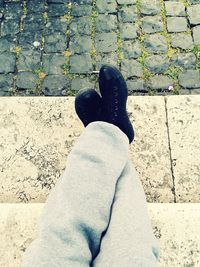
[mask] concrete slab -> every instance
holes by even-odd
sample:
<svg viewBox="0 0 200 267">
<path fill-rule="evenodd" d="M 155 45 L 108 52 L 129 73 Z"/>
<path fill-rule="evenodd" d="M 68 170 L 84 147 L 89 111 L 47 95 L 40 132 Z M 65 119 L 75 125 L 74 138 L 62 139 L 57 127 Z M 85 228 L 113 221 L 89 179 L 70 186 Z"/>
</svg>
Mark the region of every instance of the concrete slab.
<svg viewBox="0 0 200 267">
<path fill-rule="evenodd" d="M 200 259 L 199 255 L 200 247 L 200 235 L 198 234 L 200 231 L 200 204 L 172 204 L 151 203 L 153 204 L 148 204 L 149 214 L 155 234 L 159 241 L 160 251 L 160 260 L 159 267 L 169 267 L 198 266 L 200 265 Z M 0 204 L 0 232 L 1 236 L 0 249 L 0 266 L 11 267 L 17 267 L 21 266 L 22 255 L 26 249 L 37 235 L 37 220 L 43 208 L 43 204 L 32 204 Z"/>
<path fill-rule="evenodd" d="M 75 113 L 74 106 L 74 97 L 66 97 L 5 97 L 1 98 L 0 107 L 0 180 L 1 184 L 0 193 L 0 202 L 6 203 L 19 202 L 45 202 L 49 193 L 62 173 L 65 167 L 67 156 L 76 140 L 84 128 Z M 130 156 L 140 175 L 149 202 L 173 202 L 172 186 L 172 182 L 167 134 L 165 109 L 163 97 L 129 97 L 128 104 L 128 109 L 130 113 L 130 117 L 134 125 L 136 134 L 135 142 L 130 146 Z"/>
<path fill-rule="evenodd" d="M 138 96 L 136 97 L 129 97 L 128 102 L 128 110 L 130 113 L 130 119 L 135 128 L 135 141 L 130 148 L 130 157 L 140 175 L 148 201 L 151 202 L 173 202 L 174 198 L 172 192 L 173 185 L 171 171 L 170 155 L 169 150 L 168 136 L 166 122 L 166 114 L 164 97 L 155 96 L 153 97 L 146 97 Z"/>
<path fill-rule="evenodd" d="M 200 202 L 200 111 L 200 96 L 184 96 L 180 96 L 166 97 L 167 102 L 168 118 L 168 122 L 170 139 L 172 159 L 173 165 L 173 170 L 175 182 L 175 186 L 176 196 L 177 202 Z"/>
</svg>

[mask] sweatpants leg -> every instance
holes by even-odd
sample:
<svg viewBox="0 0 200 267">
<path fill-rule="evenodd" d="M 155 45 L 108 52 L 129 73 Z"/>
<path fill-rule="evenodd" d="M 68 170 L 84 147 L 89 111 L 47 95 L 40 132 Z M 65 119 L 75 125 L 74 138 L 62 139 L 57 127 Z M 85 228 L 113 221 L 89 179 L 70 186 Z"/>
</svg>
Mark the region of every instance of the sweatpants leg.
<svg viewBox="0 0 200 267">
<path fill-rule="evenodd" d="M 154 235 L 147 208 L 147 204 L 145 194 L 140 180 L 138 174 L 130 161 L 128 160 L 123 172 L 118 180 L 115 197 L 113 202 L 111 220 L 107 231 L 102 240 L 100 251 L 92 266 L 97 267 L 153 267 L 157 266 L 157 260 L 159 256 L 159 250 L 158 243 Z"/>
<path fill-rule="evenodd" d="M 122 172 L 127 162 L 129 143 L 127 136 L 117 127 L 111 124 L 104 122 L 93 122 L 86 127 L 76 143 L 68 157 L 65 171 L 50 194 L 45 204 L 38 222 L 38 236 L 30 245 L 25 252 L 23 259 L 22 267 L 88 267 L 99 250 L 101 236 L 107 227 L 109 222 L 111 206 L 114 198 L 116 183 Z"/>
</svg>

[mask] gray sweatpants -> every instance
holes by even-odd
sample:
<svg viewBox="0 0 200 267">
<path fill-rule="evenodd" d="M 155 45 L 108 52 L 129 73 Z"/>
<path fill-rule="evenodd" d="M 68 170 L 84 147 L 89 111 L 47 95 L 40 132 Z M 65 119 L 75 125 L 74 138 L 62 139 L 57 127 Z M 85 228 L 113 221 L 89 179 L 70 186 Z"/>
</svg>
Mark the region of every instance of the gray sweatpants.
<svg viewBox="0 0 200 267">
<path fill-rule="evenodd" d="M 89 124 L 78 139 L 67 159 L 66 168 L 64 172 L 51 192 L 45 204 L 38 222 L 38 237 L 30 245 L 24 253 L 22 267 L 87 267 L 91 266 L 98 267 L 152 267 L 157 266 L 157 261 L 159 253 L 158 243 L 154 235 L 148 214 L 145 194 L 137 173 L 135 169 L 128 158 L 129 141 L 126 135 L 117 127 L 106 122 L 97 121 Z"/>
</svg>

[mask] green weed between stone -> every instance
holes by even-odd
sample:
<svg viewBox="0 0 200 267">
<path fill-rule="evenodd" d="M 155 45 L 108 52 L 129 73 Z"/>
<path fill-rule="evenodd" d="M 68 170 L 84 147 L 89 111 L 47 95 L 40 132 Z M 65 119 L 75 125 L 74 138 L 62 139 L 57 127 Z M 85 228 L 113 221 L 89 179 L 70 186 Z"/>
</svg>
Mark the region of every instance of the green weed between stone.
<svg viewBox="0 0 200 267">
<path fill-rule="evenodd" d="M 197 59 L 196 68 L 198 70 L 200 70 L 200 45 L 195 45 L 192 51 L 195 55 Z"/>
</svg>

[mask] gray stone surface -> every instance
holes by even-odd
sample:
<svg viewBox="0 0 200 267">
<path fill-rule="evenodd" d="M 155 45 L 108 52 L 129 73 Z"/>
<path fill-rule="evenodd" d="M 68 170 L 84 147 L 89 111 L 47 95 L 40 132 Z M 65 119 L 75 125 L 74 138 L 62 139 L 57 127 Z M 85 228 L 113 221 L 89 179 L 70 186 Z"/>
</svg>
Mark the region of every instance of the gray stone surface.
<svg viewBox="0 0 200 267">
<path fill-rule="evenodd" d="M 179 54 L 174 54 L 171 60 L 173 65 L 176 66 L 178 66 L 185 69 L 195 69 L 196 65 L 196 55 L 195 57 L 194 53 L 177 53 Z"/>
<path fill-rule="evenodd" d="M 16 86 L 20 89 L 35 89 L 37 87 L 39 80 L 38 76 L 37 75 L 30 72 L 21 72 L 19 73 L 18 73 L 16 81 Z"/>
<path fill-rule="evenodd" d="M 75 17 L 90 16 L 92 13 L 92 5 L 75 5 L 72 10 L 71 14 L 73 14 L 71 15 Z"/>
<path fill-rule="evenodd" d="M 94 88 L 94 84 L 90 82 L 91 81 L 87 78 L 88 77 L 84 78 L 77 77 L 73 79 L 71 85 L 71 89 L 74 91 L 78 91 L 83 88 Z"/>
<path fill-rule="evenodd" d="M 23 71 L 33 70 L 38 69 L 41 67 L 41 60 L 40 62 L 41 56 L 41 52 L 33 50 L 23 50 L 21 51 L 20 51 L 18 63 L 17 68 L 18 66 L 18 70 Z"/>
<path fill-rule="evenodd" d="M 141 6 L 141 14 L 146 15 L 155 15 L 159 13 L 160 13 L 161 9 L 160 2 L 159 0 L 141 0 L 140 4 Z"/>
<path fill-rule="evenodd" d="M 186 15 L 185 10 L 185 6 L 182 2 L 174 1 L 165 1 L 165 5 L 166 13 L 167 16 L 184 16 Z"/>
<path fill-rule="evenodd" d="M 53 53 L 62 52 L 66 50 L 67 48 L 67 42 L 68 40 L 66 35 L 60 32 L 56 32 L 49 34 L 45 36 L 45 42 L 44 49 L 45 53 Z"/>
<path fill-rule="evenodd" d="M 151 72 L 156 73 L 164 73 L 168 68 L 170 64 L 169 59 L 168 60 L 167 56 L 163 55 L 152 55 L 154 56 L 150 56 L 145 59 L 145 64 Z"/>
<path fill-rule="evenodd" d="M 200 70 L 188 70 L 184 72 L 179 74 L 179 82 L 182 87 L 191 89 L 200 88 Z"/>
<path fill-rule="evenodd" d="M 2 22 L 1 35 L 4 36 L 11 35 L 15 35 L 19 33 L 20 29 L 20 25 L 19 21 L 17 21 L 13 19 L 11 20 L 5 20 Z"/>
<path fill-rule="evenodd" d="M 89 53 L 91 51 L 93 43 L 92 39 L 88 36 L 79 36 L 75 35 L 71 40 L 69 45 L 70 53 L 71 51 L 72 55 L 74 54 L 82 54 L 87 52 Z"/>
<path fill-rule="evenodd" d="M 95 40 L 96 50 L 101 53 L 102 52 L 106 53 L 109 52 L 116 51 L 117 49 L 117 34 L 113 33 L 100 33 L 96 35 Z"/>
<path fill-rule="evenodd" d="M 142 19 L 142 31 L 145 33 L 154 33 L 163 31 L 164 29 L 163 21 L 161 16 L 147 16 Z"/>
<path fill-rule="evenodd" d="M 42 87 L 42 91 L 43 91 L 45 95 L 50 96 L 54 96 L 65 95 L 66 93 L 70 88 L 70 83 L 66 76 L 62 75 L 49 75 L 45 77 Z"/>
<path fill-rule="evenodd" d="M 99 13 L 116 13 L 117 11 L 117 4 L 115 0 L 96 0 L 96 4 L 97 10 Z"/>
<path fill-rule="evenodd" d="M 145 85 L 144 80 L 140 79 L 136 79 L 134 80 L 127 80 L 127 85 L 129 94 L 130 93 L 135 92 L 139 90 L 140 91 L 147 91 L 145 87 Z"/>
<path fill-rule="evenodd" d="M 144 42 L 144 46 L 146 49 L 148 51 L 152 53 L 158 54 L 161 53 L 166 53 L 168 48 L 167 44 L 167 40 L 166 39 L 163 35 L 159 34 L 153 34 L 146 36 Z"/>
<path fill-rule="evenodd" d="M 192 25 L 196 25 L 200 24 L 200 4 L 196 4 L 198 5 L 191 6 L 190 5 L 187 9 L 189 17 L 189 20 Z"/>
<path fill-rule="evenodd" d="M 3 73 L 13 73 L 15 69 L 16 58 L 14 54 L 12 53 L 11 53 L 5 52 L 7 53 L 0 54 L 0 74 Z"/>
<path fill-rule="evenodd" d="M 167 26 L 168 32 L 183 32 L 187 30 L 187 19 L 183 17 L 168 17 L 167 20 Z"/>
<path fill-rule="evenodd" d="M 45 73 L 50 74 L 60 75 L 63 74 L 63 65 L 67 64 L 66 63 L 66 58 L 59 54 L 50 54 L 46 55 L 47 54 L 43 55 L 43 59 L 44 69 Z"/>
<path fill-rule="evenodd" d="M 138 14 L 137 7 L 134 5 L 130 5 L 132 6 L 122 6 L 119 11 L 118 13 L 118 17 L 120 22 L 135 22 L 138 18 Z"/>
<path fill-rule="evenodd" d="M 174 82 L 172 79 L 167 76 L 161 75 L 155 75 L 155 76 L 150 78 L 148 82 L 148 86 L 150 89 L 161 90 L 168 90 L 169 86 L 172 86 Z"/>
<path fill-rule="evenodd" d="M 193 28 L 193 34 L 194 44 L 196 45 L 200 45 L 200 25 Z"/>
<path fill-rule="evenodd" d="M 129 60 L 125 59 L 123 59 L 121 63 L 121 71 L 125 78 L 138 77 L 142 77 L 143 75 L 143 69 L 141 63 L 140 63 L 137 61 L 133 59 Z"/>
<path fill-rule="evenodd" d="M 131 59 L 135 59 L 141 56 L 142 51 L 141 50 L 141 46 L 139 41 L 134 42 L 132 41 L 124 41 L 123 44 L 123 49 L 122 47 L 124 58 Z"/>
<path fill-rule="evenodd" d="M 13 74 L 0 74 L 0 96 L 3 96 L 10 95 L 9 90 L 12 88 L 13 84 Z"/>
<path fill-rule="evenodd" d="M 81 17 L 77 18 L 73 18 L 71 22 L 69 27 L 70 31 L 70 35 L 72 36 L 76 34 L 78 34 L 83 35 L 81 34 L 87 35 L 91 35 L 92 29 L 92 21 L 90 17 Z"/>
<path fill-rule="evenodd" d="M 136 26 L 131 23 L 124 23 L 120 25 L 120 35 L 122 40 L 131 40 L 136 39 L 138 35 L 137 32 Z"/>
<path fill-rule="evenodd" d="M 107 32 L 116 31 L 117 29 L 117 16 L 115 15 L 106 15 L 100 14 L 96 19 L 96 32 L 100 33 L 103 32 Z"/>
<path fill-rule="evenodd" d="M 118 58 L 116 53 L 110 52 L 112 53 L 102 53 L 97 55 L 96 60 L 96 69 L 99 70 L 103 64 L 111 64 L 117 67 L 118 67 Z"/>
<path fill-rule="evenodd" d="M 84 54 L 82 55 L 74 55 L 70 57 L 70 73 L 87 73 L 92 71 L 93 69 L 91 56 L 88 54 Z"/>
<path fill-rule="evenodd" d="M 171 40 L 171 46 L 175 48 L 180 48 L 184 50 L 191 49 L 195 46 L 194 45 L 193 40 L 191 34 L 185 33 L 179 33 L 175 34 L 171 34 L 170 36 Z"/>
</svg>

